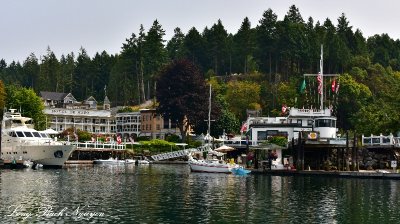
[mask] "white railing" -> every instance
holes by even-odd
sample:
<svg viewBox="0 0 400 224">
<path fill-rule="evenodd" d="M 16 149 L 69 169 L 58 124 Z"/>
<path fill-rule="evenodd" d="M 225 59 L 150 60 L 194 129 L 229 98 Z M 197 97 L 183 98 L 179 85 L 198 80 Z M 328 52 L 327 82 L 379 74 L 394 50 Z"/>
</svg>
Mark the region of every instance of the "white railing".
<svg viewBox="0 0 400 224">
<path fill-rule="evenodd" d="M 188 155 L 192 150 L 193 149 L 185 149 L 183 150 L 175 151 L 171 152 L 163 153 L 151 156 L 152 159 L 156 161 L 165 160 L 169 159 L 176 158 Z"/>
<path fill-rule="evenodd" d="M 126 145 L 124 144 L 119 144 L 116 142 L 105 143 L 101 142 L 71 142 L 72 145 L 76 145 L 78 150 L 80 149 L 97 150 L 111 149 L 112 150 L 124 150 L 126 149 Z"/>
<path fill-rule="evenodd" d="M 365 146 L 400 146 L 400 137 L 394 137 L 392 133 L 391 134 L 387 136 L 381 135 L 383 134 L 377 135 L 372 135 L 368 137 L 365 137 L 363 134 L 362 137 L 362 145 Z"/>
<path fill-rule="evenodd" d="M 208 151 L 209 149 L 209 147 L 205 146 L 201 146 L 197 148 L 195 148 L 185 149 L 176 151 L 168 152 L 155 155 L 151 156 L 152 159 L 156 161 L 171 159 L 186 156 L 193 152 L 201 152 Z"/>
</svg>

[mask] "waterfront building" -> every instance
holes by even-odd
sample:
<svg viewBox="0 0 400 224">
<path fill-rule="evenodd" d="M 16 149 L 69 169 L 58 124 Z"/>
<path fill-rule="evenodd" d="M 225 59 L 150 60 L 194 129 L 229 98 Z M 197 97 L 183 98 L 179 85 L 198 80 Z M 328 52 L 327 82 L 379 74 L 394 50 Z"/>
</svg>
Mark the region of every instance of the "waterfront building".
<svg viewBox="0 0 400 224">
<path fill-rule="evenodd" d="M 68 104 L 72 104 L 77 103 L 77 101 L 73 96 L 71 93 L 63 93 L 53 92 L 41 91 L 40 94 L 40 96 L 45 107 L 56 108 L 64 107 L 64 106 Z"/>
<path fill-rule="evenodd" d="M 148 137 L 152 139 L 165 139 L 166 136 L 174 134 L 175 135 L 180 135 L 180 132 L 176 125 L 176 123 L 168 119 L 165 119 L 161 116 L 156 114 L 156 110 L 154 109 L 142 109 L 140 110 L 141 118 L 141 131 L 140 136 L 144 136 Z"/>
<path fill-rule="evenodd" d="M 121 134 L 124 141 L 128 141 L 131 136 L 134 140 L 139 136 L 145 136 L 151 139 L 165 139 L 165 136 L 175 134 L 180 135 L 179 129 L 176 127 L 176 123 L 157 115 L 155 109 L 142 109 L 136 112 L 127 112 L 117 113 L 118 107 L 114 108 L 110 108 L 110 102 L 107 96 L 105 96 L 103 107 L 99 107 L 96 99 L 92 96 L 81 102 L 77 101 L 71 93 L 43 92 L 40 93 L 42 101 L 45 106 L 44 113 L 47 117 L 47 122 L 46 127 L 61 132 L 69 128 L 84 130 L 93 134 L 112 135 Z"/>
<path fill-rule="evenodd" d="M 44 112 L 47 116 L 47 127 L 51 128 L 58 132 L 61 132 L 69 128 L 84 130 L 94 134 L 116 134 L 115 114 L 110 109 L 110 103 L 107 97 L 105 97 L 103 108 L 98 109 L 97 102 L 92 96 L 82 102 L 78 102 L 70 93 L 41 92 L 40 95 L 45 106 Z"/>
<path fill-rule="evenodd" d="M 288 116 L 276 117 L 248 117 L 248 118 L 245 124 L 249 131 L 249 136 L 251 140 L 266 140 L 270 137 L 277 136 L 282 136 L 287 137 L 289 141 L 292 139 L 298 140 L 300 132 L 308 133 L 308 139 L 335 139 L 337 130 L 336 125 L 336 117 L 332 116 L 330 109 L 326 109 L 322 110 L 318 109 L 307 109 L 289 108 L 289 112 Z"/>
<path fill-rule="evenodd" d="M 136 111 L 138 112 L 132 112 L 116 113 L 115 117 L 116 125 L 116 132 L 122 135 L 123 139 L 129 139 L 130 136 L 134 139 L 135 139 L 140 135 L 141 131 L 141 115 L 140 111 Z"/>
</svg>

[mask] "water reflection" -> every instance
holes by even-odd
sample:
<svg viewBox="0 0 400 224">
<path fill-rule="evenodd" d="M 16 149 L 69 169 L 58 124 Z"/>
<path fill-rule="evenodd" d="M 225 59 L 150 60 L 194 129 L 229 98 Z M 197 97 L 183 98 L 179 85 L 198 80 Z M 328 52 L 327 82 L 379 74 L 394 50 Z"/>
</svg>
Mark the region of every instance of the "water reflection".
<svg viewBox="0 0 400 224">
<path fill-rule="evenodd" d="M 373 222 L 394 223 L 400 218 L 399 181 L 391 180 L 333 178 L 317 177 L 305 177 L 256 175 L 240 176 L 217 174 L 191 173 L 186 165 L 161 165 L 139 166 L 121 166 L 72 167 L 59 170 L 0 170 L 0 214 L 2 222 L 64 222 L 79 221 L 83 222 L 134 223 L 283 223 L 369 223 Z M 21 214 L 32 214 L 32 217 L 26 218 Z M 39 215 L 50 210 L 47 216 Z M 13 212 L 18 207 L 19 215 Z"/>
</svg>

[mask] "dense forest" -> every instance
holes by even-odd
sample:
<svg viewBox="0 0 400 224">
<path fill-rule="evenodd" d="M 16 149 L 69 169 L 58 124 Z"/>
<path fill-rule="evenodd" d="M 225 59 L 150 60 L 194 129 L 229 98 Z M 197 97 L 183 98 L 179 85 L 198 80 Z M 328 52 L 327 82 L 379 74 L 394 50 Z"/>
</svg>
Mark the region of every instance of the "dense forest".
<svg viewBox="0 0 400 224">
<path fill-rule="evenodd" d="M 338 127 L 344 130 L 354 130 L 364 134 L 397 133 L 400 129 L 400 104 L 397 98 L 400 94 L 400 41 L 393 39 L 386 34 L 379 34 L 365 38 L 360 30 L 352 27 L 344 14 L 338 16 L 336 27 L 328 17 L 324 22 L 314 21 L 311 17 L 305 20 L 297 7 L 293 5 L 289 9 L 283 20 L 278 20 L 276 14 L 269 8 L 260 17 L 258 24 L 252 25 L 248 18 L 244 18 L 239 30 L 235 34 L 227 33 L 221 20 L 201 31 L 193 27 L 185 34 L 177 27 L 171 40 L 165 40 L 165 31 L 159 21 L 155 20 L 147 32 L 143 26 L 139 27 L 138 34 L 134 33 L 122 43 L 121 52 L 112 56 L 105 51 L 95 54 L 92 59 L 82 47 L 77 54 L 69 53 L 57 58 L 48 46 L 47 55 L 37 56 L 31 53 L 22 64 L 14 61 L 9 63 L 0 59 L 0 78 L 5 85 L 16 83 L 21 86 L 31 88 L 37 93 L 41 91 L 70 92 L 80 101 L 92 96 L 101 102 L 104 98 L 104 89 L 107 88 L 107 94 L 114 105 L 132 105 L 139 104 L 155 96 L 157 83 L 155 81 L 160 70 L 175 59 L 187 59 L 199 66 L 204 77 L 212 82 L 220 102 L 234 114 L 233 118 L 242 121 L 246 116 L 246 109 L 261 111 L 263 115 L 280 115 L 282 105 L 301 107 L 318 107 L 315 80 L 311 78 L 304 79 L 303 74 L 315 74 L 319 72 L 321 45 L 323 45 L 324 74 L 341 74 L 335 82 L 341 87 L 339 91 L 329 91 L 332 79 L 326 79 L 325 86 L 327 106 L 331 106 L 338 117 Z M 300 87 L 303 82 L 307 82 L 306 91 L 300 91 Z"/>
</svg>

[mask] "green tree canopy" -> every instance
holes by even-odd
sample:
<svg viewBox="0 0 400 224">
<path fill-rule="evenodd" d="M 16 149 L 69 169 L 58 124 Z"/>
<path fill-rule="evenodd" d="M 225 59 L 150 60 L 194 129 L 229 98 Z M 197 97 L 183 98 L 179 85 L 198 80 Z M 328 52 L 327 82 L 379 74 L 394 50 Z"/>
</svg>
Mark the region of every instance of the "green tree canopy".
<svg viewBox="0 0 400 224">
<path fill-rule="evenodd" d="M 24 116 L 32 118 L 34 120 L 35 128 L 38 130 L 42 130 L 46 129 L 46 118 L 43 112 L 44 106 L 39 96 L 37 96 L 33 89 L 30 89 L 13 85 L 7 85 L 6 88 L 7 97 L 6 100 L 6 109 L 15 109 L 20 110 L 21 114 Z"/>
</svg>

